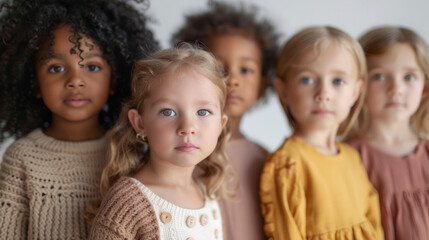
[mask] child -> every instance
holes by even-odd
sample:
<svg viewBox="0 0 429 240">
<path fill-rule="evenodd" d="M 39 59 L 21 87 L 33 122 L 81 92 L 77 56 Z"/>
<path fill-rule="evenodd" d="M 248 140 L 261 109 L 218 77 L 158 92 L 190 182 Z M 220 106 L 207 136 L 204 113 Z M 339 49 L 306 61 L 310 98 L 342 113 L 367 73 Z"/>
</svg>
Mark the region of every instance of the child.
<svg viewBox="0 0 429 240">
<path fill-rule="evenodd" d="M 310 27 L 299 32 L 287 42 L 281 53 L 277 67 L 277 75 L 275 86 L 294 131 L 292 136 L 275 152 L 269 156 L 264 166 L 261 177 L 261 200 L 265 224 L 264 229 L 269 239 L 383 239 L 377 194 L 368 179 L 358 154 L 346 144 L 337 142 L 336 137 L 345 135 L 358 112 L 364 95 L 362 88 L 366 80 L 366 67 L 363 53 L 358 43 L 346 33 L 333 27 Z"/>
<path fill-rule="evenodd" d="M 209 53 L 185 45 L 181 48 L 165 50 L 155 54 L 150 59 L 137 62 L 134 70 L 132 82 L 132 97 L 124 107 L 118 125 L 112 130 L 110 160 L 102 174 L 102 187 L 103 201 L 93 222 L 90 239 L 222 239 L 222 226 L 217 198 L 224 194 L 223 180 L 229 164 L 225 150 L 228 133 L 225 127 L 228 118 L 223 114 L 227 92 L 225 80 L 218 69 L 215 60 Z M 193 172 L 196 167 L 201 171 L 202 178 L 193 178 Z"/>
<path fill-rule="evenodd" d="M 366 56 L 368 69 L 368 88 L 363 110 L 360 115 L 356 129 L 358 134 L 356 138 L 348 142 L 361 154 L 363 163 L 370 179 L 380 196 L 381 217 L 386 239 L 429 239 L 429 142 L 423 138 L 428 136 L 429 99 L 427 95 L 429 87 L 429 47 L 421 37 L 409 29 L 397 27 L 380 27 L 370 31 L 363 36 L 360 41 Z"/>
<path fill-rule="evenodd" d="M 229 125 L 232 131 L 232 139 L 228 146 L 228 154 L 237 173 L 239 185 L 236 197 L 230 201 L 221 201 L 225 235 L 225 239 L 237 239 L 258 240 L 263 238 L 263 220 L 260 212 L 259 191 L 259 178 L 263 163 L 268 153 L 263 147 L 247 139 L 240 130 L 241 123 L 243 116 L 256 101 L 263 96 L 269 81 L 269 76 L 273 69 L 278 48 L 277 42 L 278 36 L 272 24 L 267 19 L 257 19 L 258 14 L 255 8 L 236 7 L 226 3 L 212 1 L 208 11 L 188 16 L 185 24 L 173 37 L 173 42 L 181 41 L 192 42 L 202 42 L 216 57 L 220 66 L 228 76 L 228 96 L 226 109 L 229 119 Z M 237 186 L 233 181 L 232 186 Z"/>
<path fill-rule="evenodd" d="M 0 239 L 86 239 L 89 232 L 89 227 L 83 217 L 88 201 L 100 198 L 99 179 L 106 162 L 107 140 L 106 132 L 115 122 L 121 107 L 121 103 L 129 94 L 129 87 L 132 64 L 136 59 L 146 56 L 156 47 L 152 32 L 147 29 L 147 19 L 135 9 L 122 1 L 46 0 L 25 1 L 17 0 L 3 6 L 0 16 L 0 113 L 0 139 L 10 136 L 19 139 L 6 150 L 0 172 Z"/>
</svg>

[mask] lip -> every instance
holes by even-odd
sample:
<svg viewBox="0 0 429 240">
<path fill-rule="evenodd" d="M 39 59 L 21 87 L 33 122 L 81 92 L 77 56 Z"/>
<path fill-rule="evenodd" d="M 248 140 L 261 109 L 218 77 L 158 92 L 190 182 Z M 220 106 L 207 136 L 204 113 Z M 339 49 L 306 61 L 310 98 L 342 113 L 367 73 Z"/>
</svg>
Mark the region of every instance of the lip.
<svg viewBox="0 0 429 240">
<path fill-rule="evenodd" d="M 175 147 L 176 150 L 184 152 L 190 152 L 195 150 L 198 149 L 197 147 L 190 143 L 185 143 L 177 147 Z"/>
<path fill-rule="evenodd" d="M 231 93 L 228 93 L 227 97 L 227 101 L 230 102 L 241 102 L 243 100 L 239 95 L 234 92 L 229 92 Z"/>
<path fill-rule="evenodd" d="M 395 101 L 390 101 L 392 102 L 387 102 L 385 106 L 389 108 L 391 107 L 394 108 L 400 107 L 403 105 L 399 102 Z"/>
<path fill-rule="evenodd" d="M 86 98 L 81 95 L 74 95 L 64 100 L 64 103 L 69 106 L 74 107 L 80 107 L 86 105 L 90 103 L 90 99 Z"/>
<path fill-rule="evenodd" d="M 313 110 L 312 113 L 318 115 L 327 115 L 332 113 L 332 111 L 322 108 L 320 108 Z"/>
</svg>

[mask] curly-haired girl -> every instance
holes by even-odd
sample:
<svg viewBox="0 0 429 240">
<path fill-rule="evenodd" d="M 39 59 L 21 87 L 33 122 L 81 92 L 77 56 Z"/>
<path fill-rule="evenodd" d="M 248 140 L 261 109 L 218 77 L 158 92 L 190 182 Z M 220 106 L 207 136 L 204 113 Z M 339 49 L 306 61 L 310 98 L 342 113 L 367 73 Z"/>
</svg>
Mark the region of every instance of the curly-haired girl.
<svg viewBox="0 0 429 240">
<path fill-rule="evenodd" d="M 0 141 L 9 136 L 19 138 L 5 152 L 0 172 L 0 239 L 85 239 L 90 231 L 83 217 L 87 202 L 99 198 L 99 178 L 106 161 L 107 141 L 106 132 L 113 124 L 119 114 L 121 103 L 129 94 L 130 72 L 134 61 L 147 55 L 158 47 L 151 31 L 147 29 L 147 18 L 130 5 L 122 1 L 96 0 L 92 1 L 76 0 L 16 0 L 2 5 L 0 16 L 0 113 Z"/>
<path fill-rule="evenodd" d="M 137 62 L 132 79 L 132 98 L 125 104 L 118 124 L 112 131 L 110 143 L 110 160 L 103 172 L 101 186 L 104 198 L 92 225 L 90 239 L 222 239 L 222 226 L 217 198 L 223 196 L 226 190 L 223 183 L 229 164 L 225 149 L 229 130 L 224 127 L 228 119 L 224 113 L 226 93 L 226 81 L 218 69 L 216 61 L 210 53 L 186 46 L 164 50 L 155 54 L 151 58 Z M 201 174 L 197 177 L 193 177 L 194 169 L 198 169 Z"/>
<path fill-rule="evenodd" d="M 240 130 L 240 126 L 243 116 L 258 99 L 262 97 L 269 82 L 269 76 L 274 67 L 278 48 L 278 36 L 272 23 L 266 19 L 261 19 L 255 7 L 244 5 L 237 6 L 223 2 L 211 1 L 209 9 L 203 12 L 187 16 L 185 25 L 173 36 L 173 43 L 180 41 L 193 42 L 201 42 L 216 56 L 218 63 L 228 76 L 228 95 L 226 108 L 233 137 L 228 146 L 228 154 L 237 173 L 239 184 L 236 198 L 231 201 L 222 201 L 221 206 L 224 219 L 225 239 L 263 239 L 262 220 L 259 206 L 258 193 L 259 177 L 263 162 L 267 155 L 267 151 L 259 145 L 247 139 Z"/>
</svg>

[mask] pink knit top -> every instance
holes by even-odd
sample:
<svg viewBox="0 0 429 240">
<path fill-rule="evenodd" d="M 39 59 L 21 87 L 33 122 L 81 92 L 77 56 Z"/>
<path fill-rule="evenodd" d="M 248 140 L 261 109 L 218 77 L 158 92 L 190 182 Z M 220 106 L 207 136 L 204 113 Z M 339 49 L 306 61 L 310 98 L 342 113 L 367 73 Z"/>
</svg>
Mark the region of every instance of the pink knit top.
<svg viewBox="0 0 429 240">
<path fill-rule="evenodd" d="M 361 154 L 363 163 L 367 171 L 370 180 L 379 193 L 382 222 L 385 233 L 385 240 L 409 240 L 414 239 L 424 240 L 429 239 L 429 142 L 425 140 L 421 139 L 417 147 L 414 152 L 408 155 L 400 157 L 393 156 L 378 150 L 366 142 L 361 140 L 353 140 L 348 142 Z"/>
</svg>

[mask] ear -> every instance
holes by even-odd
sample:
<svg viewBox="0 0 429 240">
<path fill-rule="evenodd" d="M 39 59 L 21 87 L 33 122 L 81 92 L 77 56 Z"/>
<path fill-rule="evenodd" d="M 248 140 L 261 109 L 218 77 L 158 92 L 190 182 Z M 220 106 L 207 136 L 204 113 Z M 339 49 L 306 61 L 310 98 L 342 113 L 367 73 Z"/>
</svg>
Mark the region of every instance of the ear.
<svg viewBox="0 0 429 240">
<path fill-rule="evenodd" d="M 425 84 L 423 91 L 422 98 L 423 99 L 427 98 L 428 96 L 429 98 L 429 84 Z"/>
<path fill-rule="evenodd" d="M 286 106 L 287 100 L 287 95 L 285 89 L 286 91 L 286 84 L 284 80 L 279 77 L 276 76 L 274 84 L 275 90 L 277 93 L 283 106 Z"/>
<path fill-rule="evenodd" d="M 141 115 L 140 115 L 136 109 L 130 109 L 128 112 L 128 118 L 134 130 L 138 133 L 142 133 L 146 136 L 145 131 Z"/>
<path fill-rule="evenodd" d="M 224 128 L 228 121 L 228 118 L 226 114 L 223 114 L 222 117 L 221 122 L 222 130 Z"/>
</svg>

